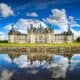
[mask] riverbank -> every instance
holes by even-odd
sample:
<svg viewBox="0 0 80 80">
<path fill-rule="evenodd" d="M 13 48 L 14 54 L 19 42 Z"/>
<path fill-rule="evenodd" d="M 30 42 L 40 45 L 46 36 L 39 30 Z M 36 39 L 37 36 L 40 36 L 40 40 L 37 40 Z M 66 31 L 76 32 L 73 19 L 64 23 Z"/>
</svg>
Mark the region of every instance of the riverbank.
<svg viewBox="0 0 80 80">
<path fill-rule="evenodd" d="M 80 43 L 46 43 L 40 44 L 36 43 L 38 44 L 34 43 L 0 43 L 0 47 L 4 47 L 2 46 L 6 47 L 4 46 L 9 47 L 35 47 L 39 46 L 46 47 L 80 47 Z"/>
<path fill-rule="evenodd" d="M 11 43 L 0 43 L 0 53 L 6 53 L 10 55 L 10 56 L 14 58 L 15 57 L 23 54 L 28 55 L 32 60 L 33 58 L 36 59 L 34 58 L 39 59 L 50 59 L 50 57 L 56 54 L 65 56 L 70 57 L 74 54 L 76 53 L 80 53 L 80 43 L 69 43 L 55 44 L 25 44 Z"/>
<path fill-rule="evenodd" d="M 51 57 L 52 56 L 56 54 L 58 55 L 62 55 L 65 56 L 70 57 L 74 54 L 76 53 L 80 53 L 80 47 L 76 46 L 64 46 L 66 47 L 62 46 L 52 46 L 54 47 L 48 46 L 33 46 L 35 47 L 31 46 L 26 46 L 28 47 L 24 46 L 25 47 L 18 46 L 20 47 L 16 46 L 17 47 L 13 46 L 0 46 L 0 53 L 6 53 L 10 55 L 11 57 L 15 57 L 23 54 L 27 55 L 32 58 L 35 57 L 38 59 L 42 57 L 43 59 L 45 56 L 46 59 Z"/>
</svg>

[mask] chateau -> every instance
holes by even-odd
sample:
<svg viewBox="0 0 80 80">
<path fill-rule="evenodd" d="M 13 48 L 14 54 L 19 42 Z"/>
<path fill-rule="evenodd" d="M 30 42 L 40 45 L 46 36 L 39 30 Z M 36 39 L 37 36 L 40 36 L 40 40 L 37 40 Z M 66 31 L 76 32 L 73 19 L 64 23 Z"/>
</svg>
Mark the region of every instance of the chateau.
<svg viewBox="0 0 80 80">
<path fill-rule="evenodd" d="M 56 34 L 53 32 L 55 31 L 50 28 L 45 28 L 40 24 L 39 28 L 36 28 L 32 26 L 34 25 L 30 24 L 30 28 L 27 29 L 28 33 L 27 31 L 26 34 L 23 34 L 18 31 L 16 31 L 12 26 L 12 28 L 8 33 L 8 42 L 11 43 L 69 43 L 73 42 L 74 38 L 74 35 L 70 29 L 70 27 L 67 28 L 69 29 L 65 32 L 66 31 L 62 32 L 64 33 Z"/>
</svg>

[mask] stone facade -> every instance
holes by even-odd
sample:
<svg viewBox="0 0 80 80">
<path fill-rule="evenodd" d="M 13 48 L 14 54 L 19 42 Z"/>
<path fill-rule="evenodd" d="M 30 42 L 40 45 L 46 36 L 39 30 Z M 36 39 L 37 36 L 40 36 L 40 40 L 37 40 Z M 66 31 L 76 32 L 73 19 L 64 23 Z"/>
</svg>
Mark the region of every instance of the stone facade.
<svg viewBox="0 0 80 80">
<path fill-rule="evenodd" d="M 74 39 L 73 38 L 74 36 L 71 30 L 70 31 L 70 26 L 67 31 L 68 32 L 64 32 L 59 34 L 55 34 L 54 32 L 55 31 L 50 28 L 45 28 L 41 26 L 41 23 L 39 27 L 39 28 L 32 27 L 34 26 L 31 24 L 29 30 L 28 28 L 28 32 L 25 34 L 23 34 L 19 32 L 14 30 L 14 28 L 11 29 L 8 34 L 8 42 L 13 43 L 69 43 L 73 42 Z"/>
</svg>

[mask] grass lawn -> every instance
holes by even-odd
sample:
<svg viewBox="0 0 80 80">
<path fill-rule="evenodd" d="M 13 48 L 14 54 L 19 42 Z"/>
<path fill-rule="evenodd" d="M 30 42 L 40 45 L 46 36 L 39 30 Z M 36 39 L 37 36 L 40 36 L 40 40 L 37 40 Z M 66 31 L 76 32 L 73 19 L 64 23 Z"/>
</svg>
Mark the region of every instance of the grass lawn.
<svg viewBox="0 0 80 80">
<path fill-rule="evenodd" d="M 21 43 L 23 44 L 19 43 L 0 43 L 0 46 L 6 46 L 4 47 L 8 46 L 19 47 L 34 47 L 41 46 L 54 47 L 60 46 L 63 47 L 68 47 L 72 46 L 76 47 L 80 47 L 80 43 L 56 43 L 54 44 L 50 43 L 52 44 L 45 43 L 47 44 L 43 43 L 45 44 L 39 44 L 31 43 L 33 44 L 29 43 Z"/>
</svg>

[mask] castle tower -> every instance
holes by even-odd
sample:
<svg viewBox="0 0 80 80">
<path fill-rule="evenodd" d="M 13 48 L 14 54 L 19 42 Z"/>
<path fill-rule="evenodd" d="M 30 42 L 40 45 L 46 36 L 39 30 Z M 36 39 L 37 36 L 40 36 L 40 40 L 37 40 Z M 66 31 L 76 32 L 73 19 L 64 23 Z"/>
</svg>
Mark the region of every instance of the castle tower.
<svg viewBox="0 0 80 80">
<path fill-rule="evenodd" d="M 33 33 L 33 28 L 34 30 L 33 24 L 30 24 L 30 33 Z"/>
<path fill-rule="evenodd" d="M 14 24 L 12 24 L 11 27 L 11 29 L 8 33 L 8 40 L 9 38 L 8 42 L 14 43 L 15 41 L 16 32 L 14 28 Z"/>
<path fill-rule="evenodd" d="M 67 35 L 67 42 L 69 43 L 73 42 L 74 38 L 74 36 L 70 28 L 70 24 L 68 24 L 68 28 Z"/>
<path fill-rule="evenodd" d="M 47 27 L 47 35 L 46 36 L 47 40 L 46 38 L 47 42 L 48 43 L 53 43 L 55 39 L 54 31 L 52 30 L 51 25 L 48 29 Z"/>
<path fill-rule="evenodd" d="M 36 36 L 34 30 L 33 24 L 30 24 L 30 28 L 28 33 L 27 36 L 27 42 L 31 43 L 35 43 L 35 39 L 36 41 L 35 36 Z"/>
<path fill-rule="evenodd" d="M 40 29 L 43 29 L 43 27 L 40 22 Z"/>
<path fill-rule="evenodd" d="M 70 24 L 68 24 L 68 28 L 67 31 L 68 29 L 68 34 L 71 35 L 73 34 L 70 28 Z"/>
<path fill-rule="evenodd" d="M 14 24 L 11 24 L 11 28 L 9 32 L 7 33 L 10 34 L 14 34 L 15 33 Z"/>
</svg>

